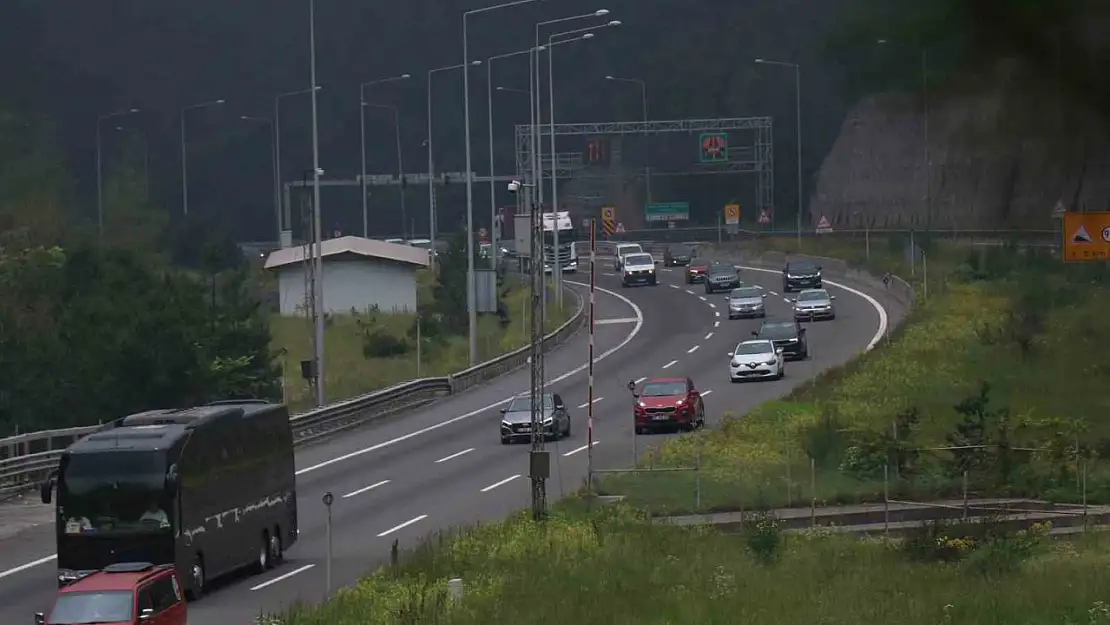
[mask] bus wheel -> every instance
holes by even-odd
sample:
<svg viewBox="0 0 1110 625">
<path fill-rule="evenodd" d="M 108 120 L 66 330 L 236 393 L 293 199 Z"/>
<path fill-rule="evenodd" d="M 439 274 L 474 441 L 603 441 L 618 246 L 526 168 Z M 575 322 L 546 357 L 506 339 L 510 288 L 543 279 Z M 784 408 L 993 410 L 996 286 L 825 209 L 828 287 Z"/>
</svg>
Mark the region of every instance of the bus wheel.
<svg viewBox="0 0 1110 625">
<path fill-rule="evenodd" d="M 206 582 L 205 575 L 205 571 L 202 557 L 198 553 L 190 570 L 191 582 L 188 592 L 189 598 L 194 601 L 199 600 L 204 592 L 204 586 Z"/>
<path fill-rule="evenodd" d="M 281 561 L 283 557 L 283 551 L 279 529 L 275 527 L 273 534 L 269 537 L 269 550 L 270 548 L 269 560 L 270 568 L 276 567 Z"/>
<path fill-rule="evenodd" d="M 258 551 L 257 559 L 253 567 L 256 573 L 262 573 L 271 568 L 271 560 L 270 556 L 271 550 L 269 535 L 269 531 L 263 531 Z"/>
</svg>

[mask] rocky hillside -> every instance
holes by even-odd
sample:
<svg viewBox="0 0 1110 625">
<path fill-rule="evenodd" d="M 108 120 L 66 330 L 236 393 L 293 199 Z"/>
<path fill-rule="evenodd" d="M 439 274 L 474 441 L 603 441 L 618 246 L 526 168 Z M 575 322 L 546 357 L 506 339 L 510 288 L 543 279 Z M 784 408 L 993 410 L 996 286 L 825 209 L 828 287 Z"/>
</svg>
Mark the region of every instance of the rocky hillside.
<svg viewBox="0 0 1110 625">
<path fill-rule="evenodd" d="M 860 101 L 845 119 L 839 136 L 822 164 L 808 210 L 813 225 L 824 215 L 839 228 L 922 228 L 929 222 L 930 204 L 934 229 L 1054 229 L 1050 214 L 1058 201 L 1071 210 L 1110 211 L 1110 145 L 1101 118 L 1041 84 L 1017 78 L 1014 71 L 996 70 L 993 75 L 928 97 L 897 95 L 877 95 Z"/>
</svg>

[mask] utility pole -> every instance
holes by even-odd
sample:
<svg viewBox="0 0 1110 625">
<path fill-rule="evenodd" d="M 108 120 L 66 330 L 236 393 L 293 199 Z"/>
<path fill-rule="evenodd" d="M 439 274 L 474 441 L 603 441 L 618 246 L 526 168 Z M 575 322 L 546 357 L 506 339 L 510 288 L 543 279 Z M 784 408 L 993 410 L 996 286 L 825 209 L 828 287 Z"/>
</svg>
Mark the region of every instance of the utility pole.
<svg viewBox="0 0 1110 625">
<path fill-rule="evenodd" d="M 544 264 L 541 257 L 537 263 L 535 250 L 542 249 L 543 241 L 542 214 L 539 206 L 533 205 L 530 214 L 530 223 L 532 242 L 531 284 L 530 288 L 531 304 L 530 370 L 531 430 L 530 471 L 533 520 L 539 522 L 545 520 L 547 511 L 546 490 L 546 481 L 550 474 L 550 455 L 544 448 L 543 422 L 544 390 L 544 359 L 543 338 L 544 332 L 542 308 L 545 295 Z"/>
</svg>

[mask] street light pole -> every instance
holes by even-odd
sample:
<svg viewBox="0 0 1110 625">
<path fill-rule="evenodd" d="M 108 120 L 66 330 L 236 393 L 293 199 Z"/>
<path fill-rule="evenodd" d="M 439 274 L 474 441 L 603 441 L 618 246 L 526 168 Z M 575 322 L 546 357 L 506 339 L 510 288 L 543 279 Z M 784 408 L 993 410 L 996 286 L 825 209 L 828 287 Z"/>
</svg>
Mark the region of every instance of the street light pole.
<svg viewBox="0 0 1110 625">
<path fill-rule="evenodd" d="M 226 100 L 220 99 L 214 101 L 206 102 L 183 107 L 180 114 L 180 137 L 181 149 L 182 183 L 183 215 L 188 215 L 188 189 L 187 166 L 186 131 L 186 113 L 191 110 L 210 107 L 224 104 Z"/>
<path fill-rule="evenodd" d="M 310 58 L 310 75 L 312 110 L 313 183 L 315 256 L 314 260 L 316 313 L 314 327 L 314 347 L 316 383 L 316 402 L 318 407 L 326 404 L 325 383 L 324 340 L 324 306 L 323 283 L 324 282 L 322 245 L 323 239 L 322 230 L 320 180 L 322 171 L 320 167 L 319 146 L 316 60 L 315 0 L 309 0 Z"/>
<path fill-rule="evenodd" d="M 98 211 L 98 240 L 99 244 L 103 245 L 104 217 L 103 190 L 101 125 L 103 121 L 113 118 L 137 113 L 140 111 L 136 108 L 122 110 L 99 116 L 96 125 L 96 167 Z"/>
<path fill-rule="evenodd" d="M 642 104 L 642 118 L 645 124 L 648 122 L 648 101 L 646 83 L 644 80 L 632 78 L 625 78 L 608 75 L 606 79 L 612 81 L 636 84 L 640 87 Z M 645 165 L 645 190 L 646 202 L 652 204 L 651 177 L 651 172 L 650 165 Z"/>
<path fill-rule="evenodd" d="M 797 243 L 800 250 L 802 238 L 802 219 L 804 202 L 803 191 L 802 160 L 802 137 L 801 114 L 801 93 L 800 66 L 794 63 L 761 59 L 755 59 L 756 64 L 777 65 L 794 69 L 795 79 L 796 111 L 797 171 L 797 213 L 796 217 Z"/>
<path fill-rule="evenodd" d="M 274 121 L 275 167 L 277 180 L 274 192 L 280 197 L 281 193 L 281 176 L 282 166 L 281 157 L 280 104 L 281 98 L 308 93 L 320 89 L 320 85 L 313 88 L 297 90 L 278 94 L 274 99 Z M 287 205 L 283 212 L 276 215 L 279 245 L 280 244 L 282 232 L 286 229 L 292 230 L 291 221 L 291 209 Z"/>
<path fill-rule="evenodd" d="M 400 75 L 382 79 L 378 79 L 361 83 L 359 87 L 360 103 L 360 152 L 361 156 L 360 181 L 363 233 L 363 238 L 369 238 L 368 229 L 368 203 L 366 183 L 366 147 L 365 124 L 365 108 L 367 104 L 365 98 L 365 89 L 370 86 L 394 82 L 410 78 L 410 74 L 405 73 Z M 404 196 L 403 191 L 401 195 L 402 214 L 404 215 Z M 404 230 L 405 217 L 402 221 L 402 234 Z M 398 145 L 400 140 L 398 132 Z"/>
<path fill-rule="evenodd" d="M 434 163 L 432 129 L 432 75 L 439 72 L 464 68 L 466 64 L 456 64 L 433 69 L 427 72 L 427 109 L 426 114 L 427 118 L 426 141 L 428 170 L 429 220 L 429 238 L 432 242 L 432 249 L 435 250 L 436 226 L 436 210 L 434 178 Z M 430 256 L 433 270 L 434 270 L 437 257 L 434 253 Z M 482 61 L 472 61 L 469 66 L 480 66 Z"/>
<path fill-rule="evenodd" d="M 467 31 L 467 18 L 471 15 L 535 2 L 540 0 L 515 0 L 515 1 L 471 10 L 463 13 L 462 20 L 463 40 L 464 108 L 465 164 L 467 211 L 466 217 L 467 245 L 467 293 L 470 366 L 476 365 L 478 357 L 477 320 L 475 285 L 474 241 L 473 228 L 473 179 L 471 145 L 469 98 L 469 70 L 464 67 L 470 64 Z"/>
<path fill-rule="evenodd" d="M 375 108 L 386 109 L 392 112 L 395 127 L 396 147 L 396 153 L 399 176 L 398 181 L 400 182 L 404 177 L 404 169 L 402 155 L 401 136 L 399 122 L 399 112 L 397 108 L 390 105 L 376 104 L 363 102 L 362 106 Z M 402 220 L 402 236 L 404 236 L 405 228 L 405 223 L 407 220 L 402 190 L 401 208 Z"/>
</svg>

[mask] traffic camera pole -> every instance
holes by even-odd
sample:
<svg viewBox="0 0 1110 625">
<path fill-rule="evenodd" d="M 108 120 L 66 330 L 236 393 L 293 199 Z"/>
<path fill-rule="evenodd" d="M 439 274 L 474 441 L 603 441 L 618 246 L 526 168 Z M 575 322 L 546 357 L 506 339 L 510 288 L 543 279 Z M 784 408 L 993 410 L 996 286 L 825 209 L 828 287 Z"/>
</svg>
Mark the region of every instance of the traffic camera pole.
<svg viewBox="0 0 1110 625">
<path fill-rule="evenodd" d="M 530 352 L 531 378 L 530 383 L 531 425 L 530 478 L 531 479 L 533 520 L 539 522 L 546 518 L 546 481 L 550 472 L 549 454 L 544 449 L 543 417 L 544 399 L 543 344 L 544 325 L 543 306 L 546 288 L 542 253 L 543 245 L 543 219 L 539 207 L 533 205 L 530 212 L 531 244 L 531 325 Z"/>
<path fill-rule="evenodd" d="M 590 279 L 589 302 L 589 314 L 588 369 L 588 394 L 587 413 L 588 417 L 587 430 L 587 453 L 588 463 L 587 484 L 588 494 L 592 499 L 593 493 L 593 420 L 594 391 L 595 305 L 596 257 L 596 219 L 590 219 Z"/>
</svg>

